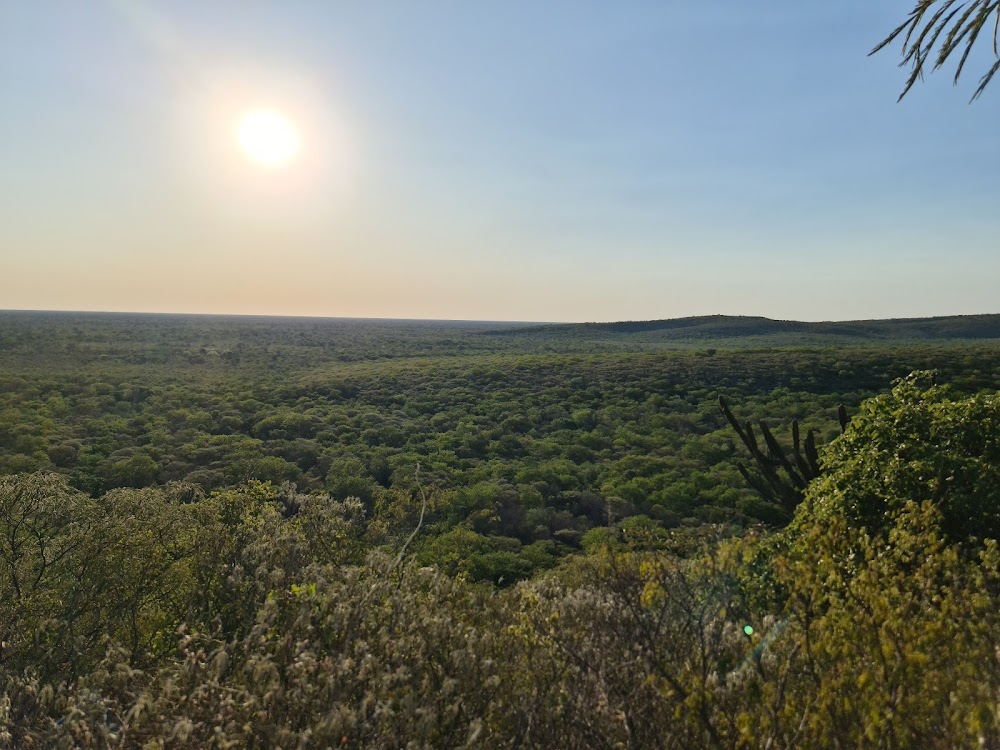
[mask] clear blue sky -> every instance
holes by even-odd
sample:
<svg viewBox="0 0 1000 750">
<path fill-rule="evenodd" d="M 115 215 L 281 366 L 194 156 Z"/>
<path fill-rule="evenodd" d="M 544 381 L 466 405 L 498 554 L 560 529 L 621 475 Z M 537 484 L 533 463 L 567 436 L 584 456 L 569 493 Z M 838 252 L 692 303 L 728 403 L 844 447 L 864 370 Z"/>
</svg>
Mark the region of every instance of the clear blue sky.
<svg viewBox="0 0 1000 750">
<path fill-rule="evenodd" d="M 476 2 L 177 0 L 3 0 L 0 4 L 0 309 L 121 310 L 509 320 L 622 320 L 722 313 L 816 320 L 1000 312 L 1000 80 L 973 106 L 967 103 L 987 58 L 985 47 L 957 89 L 947 73 L 934 75 L 896 104 L 905 77 L 895 48 L 868 59 L 866 52 L 909 11 L 910 0 L 652 2 L 481 0 Z M 264 169 L 239 152 L 234 131 L 240 114 L 264 107 L 287 117 L 300 134 L 299 152 L 286 167 Z"/>
</svg>

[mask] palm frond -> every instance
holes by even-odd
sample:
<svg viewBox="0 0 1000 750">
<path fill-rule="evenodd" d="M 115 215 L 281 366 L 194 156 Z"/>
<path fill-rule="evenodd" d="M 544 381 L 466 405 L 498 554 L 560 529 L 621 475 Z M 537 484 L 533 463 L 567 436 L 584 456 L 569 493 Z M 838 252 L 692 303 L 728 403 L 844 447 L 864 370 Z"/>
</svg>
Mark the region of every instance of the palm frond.
<svg viewBox="0 0 1000 750">
<path fill-rule="evenodd" d="M 973 48 L 992 19 L 992 49 L 997 60 L 981 78 L 972 96 L 973 101 L 980 96 L 1000 68 L 1000 0 L 919 0 L 905 21 L 898 26 L 870 51 L 872 55 L 901 40 L 902 67 L 909 67 L 910 71 L 899 98 L 903 99 L 917 81 L 921 80 L 929 63 L 931 72 L 940 69 L 957 52 L 959 57 L 953 80 L 957 84 L 966 66 Z"/>
</svg>

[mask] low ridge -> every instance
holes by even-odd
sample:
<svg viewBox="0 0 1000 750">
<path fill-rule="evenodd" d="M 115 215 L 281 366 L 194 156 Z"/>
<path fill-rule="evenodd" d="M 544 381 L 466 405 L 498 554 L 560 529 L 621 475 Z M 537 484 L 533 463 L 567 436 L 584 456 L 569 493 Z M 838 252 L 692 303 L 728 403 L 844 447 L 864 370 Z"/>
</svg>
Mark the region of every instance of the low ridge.
<svg viewBox="0 0 1000 750">
<path fill-rule="evenodd" d="M 986 314 L 873 320 L 809 322 L 789 320 L 775 320 L 764 317 L 715 315 L 644 321 L 626 321 L 603 323 L 553 324 L 526 327 L 491 332 L 524 336 L 534 335 L 609 338 L 627 337 L 648 341 L 687 341 L 717 339 L 776 338 L 811 340 L 849 340 L 856 341 L 979 339 L 1000 339 L 1000 314 Z"/>
</svg>

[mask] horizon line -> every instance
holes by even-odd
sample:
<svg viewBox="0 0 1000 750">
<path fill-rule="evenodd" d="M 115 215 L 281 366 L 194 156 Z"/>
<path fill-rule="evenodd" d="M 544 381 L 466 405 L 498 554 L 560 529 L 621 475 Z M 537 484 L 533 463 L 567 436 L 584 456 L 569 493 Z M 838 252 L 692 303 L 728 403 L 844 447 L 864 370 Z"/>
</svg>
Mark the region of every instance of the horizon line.
<svg viewBox="0 0 1000 750">
<path fill-rule="evenodd" d="M 0 309 L 0 314 L 36 313 L 74 315 L 83 314 L 133 316 L 166 316 L 218 318 L 258 318 L 351 321 L 363 321 L 395 323 L 508 324 L 532 326 L 571 325 L 607 325 L 716 318 L 745 318 L 784 322 L 817 323 L 863 323 L 867 322 L 936 320 L 952 318 L 967 318 L 996 316 L 1000 313 L 963 313 L 901 317 L 804 320 L 785 318 L 773 318 L 757 314 L 733 314 L 717 313 L 674 317 L 639 319 L 623 319 L 603 321 L 578 321 L 497 320 L 462 318 L 412 318 L 292 314 L 179 312 L 100 310 L 75 310 L 25 308 L 21 309 Z"/>
</svg>

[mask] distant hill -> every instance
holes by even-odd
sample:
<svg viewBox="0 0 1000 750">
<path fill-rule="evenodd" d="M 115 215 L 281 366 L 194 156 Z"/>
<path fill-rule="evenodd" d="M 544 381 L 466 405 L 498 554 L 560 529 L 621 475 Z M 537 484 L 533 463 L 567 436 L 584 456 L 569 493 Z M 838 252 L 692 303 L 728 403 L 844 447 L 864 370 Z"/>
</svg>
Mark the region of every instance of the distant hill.
<svg viewBox="0 0 1000 750">
<path fill-rule="evenodd" d="M 716 315 L 647 321 L 630 321 L 606 323 L 550 324 L 492 331 L 492 335 L 555 338 L 564 337 L 597 340 L 630 340 L 647 343 L 707 344 L 712 343 L 745 343 L 778 345 L 897 342 L 1000 339 L 1000 314 L 897 319 L 817 322 L 774 320 L 765 317 Z"/>
</svg>

